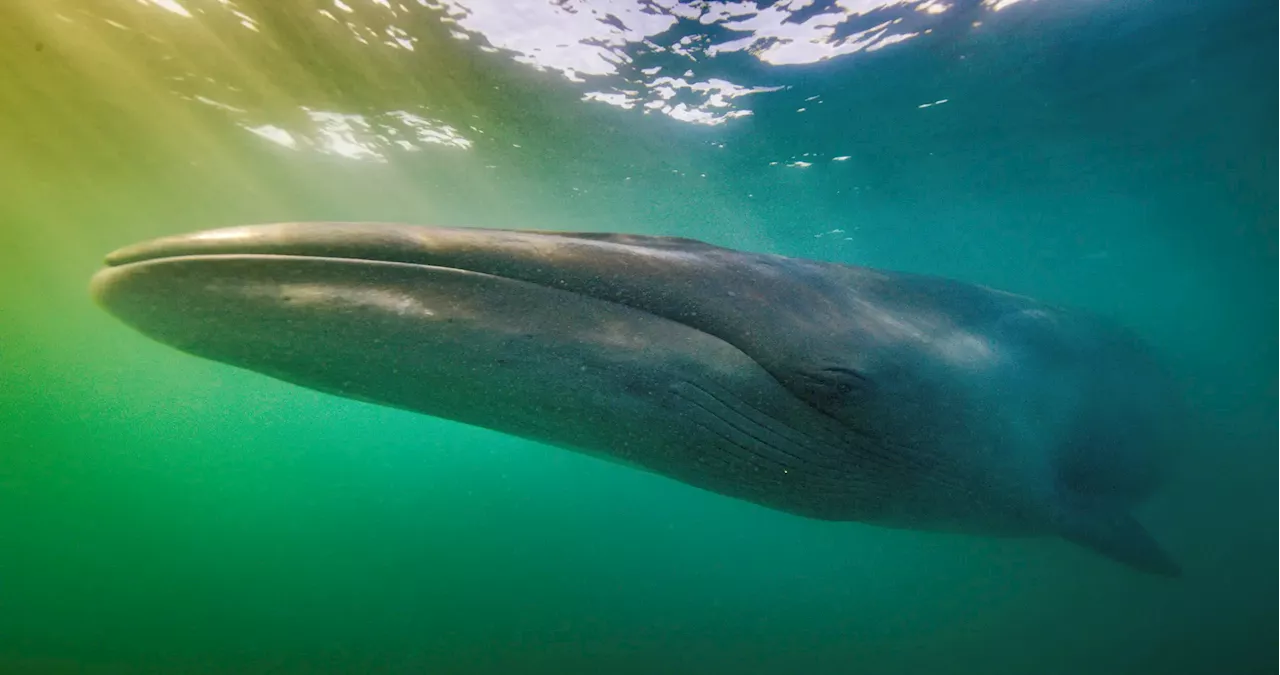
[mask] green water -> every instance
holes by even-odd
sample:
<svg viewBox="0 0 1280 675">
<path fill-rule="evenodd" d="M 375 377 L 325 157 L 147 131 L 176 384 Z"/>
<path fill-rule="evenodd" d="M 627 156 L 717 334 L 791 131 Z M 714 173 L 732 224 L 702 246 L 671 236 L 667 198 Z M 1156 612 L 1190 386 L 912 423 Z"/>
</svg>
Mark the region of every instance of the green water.
<svg viewBox="0 0 1280 675">
<path fill-rule="evenodd" d="M 1194 4 L 1032 2 L 882 7 L 843 21 L 826 42 L 847 52 L 816 61 L 812 39 L 760 39 L 747 50 L 707 49 L 751 33 L 731 21 L 763 21 L 787 3 L 727 20 L 714 3 L 643 13 L 603 2 L 618 24 L 603 24 L 590 3 L 448 3 L 12 0 L 0 8 L 0 673 L 983 673 L 1271 673 L 1276 668 L 1276 294 L 1276 6 L 1238 1 Z M 958 277 L 1112 315 L 1142 333 L 1173 365 L 1196 414 L 1177 475 L 1141 515 L 1187 570 L 1181 580 L 1151 579 L 1062 542 L 934 535 L 807 521 L 496 433 L 322 395 L 171 351 L 131 331 L 91 304 L 85 286 L 107 250 L 148 237 L 242 223 L 318 219 L 676 234 L 741 248 Z M 839 6 L 795 9 L 777 36 Z M 838 39 L 858 30 L 865 48 Z"/>
</svg>

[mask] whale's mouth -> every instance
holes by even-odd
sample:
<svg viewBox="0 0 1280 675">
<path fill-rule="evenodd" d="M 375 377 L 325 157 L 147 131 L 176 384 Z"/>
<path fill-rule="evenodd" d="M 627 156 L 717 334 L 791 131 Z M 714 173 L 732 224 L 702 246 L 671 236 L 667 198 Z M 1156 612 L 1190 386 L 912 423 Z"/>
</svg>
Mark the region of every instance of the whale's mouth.
<svg viewBox="0 0 1280 675">
<path fill-rule="evenodd" d="M 341 260 L 421 266 L 481 274 L 533 284 L 622 305 L 705 331 L 734 344 L 734 338 L 700 323 L 707 318 L 706 307 L 698 307 L 704 283 L 716 283 L 712 263 L 717 255 L 733 252 L 693 240 L 679 238 L 567 232 L 425 227 L 386 223 L 308 222 L 239 226 L 159 238 L 120 248 L 106 256 L 107 267 L 95 278 L 94 289 L 101 289 L 114 270 L 163 261 L 244 257 L 270 257 L 278 259 Z M 681 284 L 680 275 L 691 279 Z"/>
<path fill-rule="evenodd" d="M 160 238 L 118 249 L 106 257 L 107 266 L 92 285 L 100 290 L 116 270 L 181 259 L 265 256 L 303 260 L 342 260 L 418 266 L 480 274 L 540 286 L 622 306 L 671 321 L 718 338 L 748 355 L 793 393 L 815 406 L 815 393 L 797 373 L 821 368 L 814 355 L 848 352 L 848 335 L 842 324 L 861 308 L 849 305 L 848 284 L 856 284 L 862 296 L 871 297 L 885 287 L 901 295 L 903 280 L 860 268 L 845 268 L 778 256 L 744 253 L 685 238 L 604 233 L 426 227 L 391 223 L 305 222 L 238 226 Z M 793 327 L 802 327 L 805 340 L 797 340 Z"/>
</svg>

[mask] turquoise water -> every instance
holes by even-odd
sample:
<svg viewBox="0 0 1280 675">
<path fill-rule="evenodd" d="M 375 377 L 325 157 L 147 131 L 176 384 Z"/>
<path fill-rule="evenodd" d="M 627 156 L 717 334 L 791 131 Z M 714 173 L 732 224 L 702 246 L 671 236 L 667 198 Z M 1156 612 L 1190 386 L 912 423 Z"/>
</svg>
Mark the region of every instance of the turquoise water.
<svg viewBox="0 0 1280 675">
<path fill-rule="evenodd" d="M 0 590 L 0 673 L 1272 673 L 1276 664 L 1275 379 L 1276 129 L 1275 7 L 1258 3 L 856 3 L 735 3 L 261 2 L 18 0 L 0 10 Z M 469 427 L 319 394 L 175 352 L 136 334 L 90 303 L 86 284 L 108 250 L 149 237 L 244 223 L 320 219 L 670 234 L 738 248 L 955 277 L 1105 313 L 1138 331 L 1171 363 L 1195 413 L 1176 475 L 1140 515 L 1186 568 L 1182 580 L 1148 578 L 1057 540 L 1007 540 L 906 532 L 798 519 L 571 453 Z"/>
</svg>

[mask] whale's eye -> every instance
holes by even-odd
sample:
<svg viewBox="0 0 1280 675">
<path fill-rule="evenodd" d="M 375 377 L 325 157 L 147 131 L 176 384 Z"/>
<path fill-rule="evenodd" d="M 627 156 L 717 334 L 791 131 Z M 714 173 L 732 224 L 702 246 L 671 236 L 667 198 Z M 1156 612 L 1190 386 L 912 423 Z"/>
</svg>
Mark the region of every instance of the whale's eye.
<svg viewBox="0 0 1280 675">
<path fill-rule="evenodd" d="M 852 393 L 859 388 L 866 387 L 868 383 L 866 376 L 859 372 L 849 368 L 832 366 L 822 369 L 822 376 L 829 381 L 839 393 L 846 394 Z"/>
<path fill-rule="evenodd" d="M 799 395 L 818 409 L 834 414 L 839 410 L 861 399 L 870 392 L 871 386 L 869 379 L 858 371 L 846 367 L 829 366 L 801 372 L 794 382 Z"/>
</svg>

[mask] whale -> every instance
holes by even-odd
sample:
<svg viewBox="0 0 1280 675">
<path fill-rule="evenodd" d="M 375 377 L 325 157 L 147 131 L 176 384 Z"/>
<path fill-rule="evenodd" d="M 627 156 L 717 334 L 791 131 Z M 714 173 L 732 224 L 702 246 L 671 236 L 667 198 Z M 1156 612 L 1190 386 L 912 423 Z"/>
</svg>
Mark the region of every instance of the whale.
<svg viewBox="0 0 1280 675">
<path fill-rule="evenodd" d="M 89 285 L 100 307 L 145 336 L 183 352 L 337 396 L 460 422 L 609 460 L 715 493 L 806 518 L 978 536 L 1061 538 L 1144 573 L 1180 576 L 1180 565 L 1133 513 L 1168 481 L 1180 402 L 1168 367 L 1142 338 L 1108 317 L 958 280 L 726 248 L 682 237 L 351 222 L 294 222 L 227 227 L 158 238 L 112 251 Z"/>
</svg>

